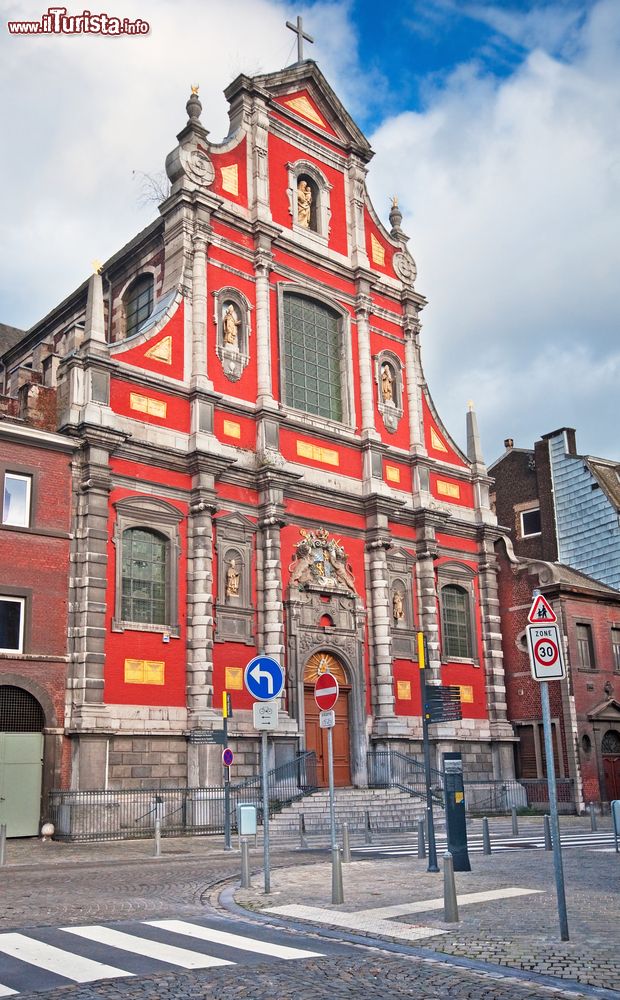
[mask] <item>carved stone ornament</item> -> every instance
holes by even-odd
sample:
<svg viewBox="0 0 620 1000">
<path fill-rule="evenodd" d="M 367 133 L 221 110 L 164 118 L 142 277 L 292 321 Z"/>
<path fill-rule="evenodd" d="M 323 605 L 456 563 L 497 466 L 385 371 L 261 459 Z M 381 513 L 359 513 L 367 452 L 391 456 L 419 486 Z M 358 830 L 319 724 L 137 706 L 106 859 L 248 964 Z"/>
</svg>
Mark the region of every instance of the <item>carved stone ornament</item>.
<svg viewBox="0 0 620 1000">
<path fill-rule="evenodd" d="M 315 531 L 300 529 L 301 538 L 296 547 L 294 560 L 290 568 L 290 587 L 298 586 L 299 590 L 309 588 L 356 593 L 354 577 L 347 562 L 347 555 L 342 545 L 336 540 L 330 537 L 327 529 L 321 528 Z"/>
<path fill-rule="evenodd" d="M 393 261 L 393 265 L 396 272 L 405 285 L 412 286 L 416 280 L 417 274 L 417 270 L 415 262 L 412 256 L 406 250 L 396 254 Z"/>
<path fill-rule="evenodd" d="M 215 177 L 215 171 L 212 163 L 206 151 L 199 145 L 192 143 L 181 147 L 180 155 L 183 167 L 187 175 L 193 183 L 200 187 L 202 186 L 207 187 L 211 185 Z"/>
</svg>

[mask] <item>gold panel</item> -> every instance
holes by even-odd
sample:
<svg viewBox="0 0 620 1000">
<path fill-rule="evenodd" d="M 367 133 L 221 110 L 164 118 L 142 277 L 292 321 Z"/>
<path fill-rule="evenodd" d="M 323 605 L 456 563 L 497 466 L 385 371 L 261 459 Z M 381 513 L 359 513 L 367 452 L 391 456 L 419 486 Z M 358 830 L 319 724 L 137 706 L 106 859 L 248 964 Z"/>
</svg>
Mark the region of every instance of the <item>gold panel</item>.
<svg viewBox="0 0 620 1000">
<path fill-rule="evenodd" d="M 225 690 L 243 690 L 243 667 L 227 667 L 225 669 Z"/>
<path fill-rule="evenodd" d="M 460 497 L 460 488 L 458 484 L 448 482 L 441 480 L 437 480 L 437 491 L 439 495 L 459 499 Z"/>
<path fill-rule="evenodd" d="M 305 441 L 297 440 L 296 447 L 297 455 L 301 457 L 307 458 L 333 466 L 339 466 L 339 456 L 336 451 L 315 445 Z"/>
<path fill-rule="evenodd" d="M 460 685 L 460 699 L 462 703 L 474 703 L 474 698 L 473 687 L 469 685 Z"/>
<path fill-rule="evenodd" d="M 326 128 L 325 123 L 306 96 L 300 96 L 283 102 L 288 106 L 299 114 L 305 117 L 321 127 Z"/>
<path fill-rule="evenodd" d="M 430 434 L 432 447 L 437 450 L 447 453 L 448 449 L 442 439 L 437 432 L 434 427 L 431 426 Z"/>
<path fill-rule="evenodd" d="M 168 335 L 154 345 L 145 353 L 145 357 L 155 360 L 167 365 L 172 365 L 172 336 Z"/>
<path fill-rule="evenodd" d="M 125 683 L 132 684 L 144 684 L 163 685 L 165 681 L 165 662 L 133 659 L 125 659 L 124 664 L 124 677 Z"/>
<path fill-rule="evenodd" d="M 385 248 L 375 236 L 372 232 L 370 237 L 371 243 L 371 256 L 373 263 L 383 266 L 385 265 Z"/>
<path fill-rule="evenodd" d="M 386 476 L 387 480 L 391 482 L 400 483 L 401 480 L 400 469 L 394 466 L 386 465 Z"/>
<path fill-rule="evenodd" d="M 233 164 L 227 166 L 221 167 L 221 175 L 222 189 L 227 192 L 235 195 L 239 195 L 238 170 L 238 164 Z"/>
<path fill-rule="evenodd" d="M 397 680 L 397 698 L 401 700 L 411 700 L 411 682 L 408 680 Z"/>
<path fill-rule="evenodd" d="M 154 416 L 165 419 L 167 411 L 167 403 L 163 401 L 158 400 L 133 392 L 130 395 L 130 408 L 139 412 Z"/>
<path fill-rule="evenodd" d="M 223 423 L 223 433 L 228 436 L 233 438 L 240 439 L 241 433 L 241 426 L 239 423 L 225 419 Z"/>
<path fill-rule="evenodd" d="M 347 685 L 348 681 L 343 667 L 339 660 L 331 654 L 322 652 L 317 652 L 311 656 L 306 665 L 304 671 L 304 684 L 314 684 L 320 675 L 327 672 L 334 676 L 340 685 Z"/>
</svg>

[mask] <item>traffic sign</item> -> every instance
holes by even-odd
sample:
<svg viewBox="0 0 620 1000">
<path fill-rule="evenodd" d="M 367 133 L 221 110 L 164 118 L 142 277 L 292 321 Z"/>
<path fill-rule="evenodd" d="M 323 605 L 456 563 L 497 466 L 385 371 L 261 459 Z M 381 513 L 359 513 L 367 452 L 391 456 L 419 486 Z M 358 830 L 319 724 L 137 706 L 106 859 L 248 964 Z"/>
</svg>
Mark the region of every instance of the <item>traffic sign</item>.
<svg viewBox="0 0 620 1000">
<path fill-rule="evenodd" d="M 315 683 L 314 692 L 315 702 L 320 709 L 325 711 L 333 708 L 339 696 L 339 687 L 337 679 L 331 674 L 326 672 L 318 677 Z"/>
<path fill-rule="evenodd" d="M 321 711 L 319 717 L 319 723 L 321 729 L 329 729 L 334 728 L 335 724 L 335 712 L 332 710 L 328 710 L 324 711 Z"/>
<path fill-rule="evenodd" d="M 231 766 L 234 760 L 234 756 L 233 751 L 229 748 L 224 748 L 222 755 L 222 762 L 224 766 L 229 767 Z"/>
<path fill-rule="evenodd" d="M 563 653 L 561 633 L 557 624 L 547 625 L 527 625 L 527 632 L 528 649 L 532 674 L 535 680 L 544 681 L 562 679 L 566 676 Z"/>
<path fill-rule="evenodd" d="M 436 723 L 462 720 L 461 694 L 459 685 L 426 685 L 425 717 L 429 723 Z"/>
<path fill-rule="evenodd" d="M 260 701 L 269 701 L 278 697 L 284 688 L 284 673 L 280 664 L 272 658 L 264 656 L 254 657 L 247 665 L 244 674 L 244 682 L 247 689 L 254 698 Z"/>
<path fill-rule="evenodd" d="M 256 702 L 253 706 L 253 724 L 255 729 L 260 730 L 276 730 L 278 726 L 278 705 L 275 700 L 270 702 Z"/>
<path fill-rule="evenodd" d="M 557 617 L 551 606 L 542 594 L 538 594 L 534 599 L 528 615 L 528 622 L 532 624 L 550 624 L 557 623 Z"/>
</svg>

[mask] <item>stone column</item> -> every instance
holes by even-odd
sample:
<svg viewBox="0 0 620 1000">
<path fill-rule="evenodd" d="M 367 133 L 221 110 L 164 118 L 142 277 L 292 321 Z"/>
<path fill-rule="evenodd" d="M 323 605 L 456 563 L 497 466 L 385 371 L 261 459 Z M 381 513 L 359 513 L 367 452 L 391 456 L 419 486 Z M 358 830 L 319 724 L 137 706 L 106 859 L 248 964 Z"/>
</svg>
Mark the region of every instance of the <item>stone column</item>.
<svg viewBox="0 0 620 1000">
<path fill-rule="evenodd" d="M 274 407 L 271 372 L 270 315 L 270 290 L 269 277 L 273 259 L 269 247 L 259 244 L 255 252 L 255 259 L 254 264 L 256 279 L 256 328 L 257 372 L 257 402 L 258 406 Z"/>
<path fill-rule="evenodd" d="M 405 368 L 407 384 L 407 395 L 409 414 L 410 448 L 415 454 L 426 454 L 424 442 L 423 425 L 422 394 L 423 376 L 421 364 L 419 336 L 420 330 L 420 324 L 416 317 L 408 315 L 405 318 L 404 332 L 405 340 Z"/>
<path fill-rule="evenodd" d="M 370 341 L 370 326 L 369 322 L 372 306 L 371 298 L 367 293 L 367 282 L 363 283 L 364 290 L 357 295 L 355 307 L 358 339 L 358 360 L 360 375 L 361 418 L 362 432 L 372 436 L 376 434 L 375 427 L 371 352 Z"/>
<path fill-rule="evenodd" d="M 192 287 L 192 361 L 191 365 L 192 379 L 192 387 L 203 388 L 210 388 L 211 384 L 208 379 L 207 346 L 207 241 L 205 233 L 199 232 L 193 238 Z"/>
<path fill-rule="evenodd" d="M 368 573 L 370 584 L 369 603 L 371 634 L 371 675 L 373 712 L 374 718 L 373 735 L 384 735 L 395 719 L 392 663 L 391 606 L 387 560 L 387 553 L 391 545 L 387 514 L 378 503 L 374 503 L 368 519 L 369 526 L 366 546 Z"/>
<path fill-rule="evenodd" d="M 258 571 L 259 635 L 261 643 L 260 652 L 272 657 L 284 665 L 284 619 L 280 532 L 284 522 L 283 491 L 277 471 L 265 470 L 258 475 L 259 500 Z"/>
<path fill-rule="evenodd" d="M 187 611 L 188 615 L 187 642 L 187 701 L 189 722 L 198 727 L 204 726 L 206 719 L 212 715 L 213 687 L 213 529 L 212 515 L 215 511 L 215 504 L 201 484 L 193 487 L 187 529 L 188 581 Z M 193 479 L 203 478 L 199 472 Z"/>
</svg>

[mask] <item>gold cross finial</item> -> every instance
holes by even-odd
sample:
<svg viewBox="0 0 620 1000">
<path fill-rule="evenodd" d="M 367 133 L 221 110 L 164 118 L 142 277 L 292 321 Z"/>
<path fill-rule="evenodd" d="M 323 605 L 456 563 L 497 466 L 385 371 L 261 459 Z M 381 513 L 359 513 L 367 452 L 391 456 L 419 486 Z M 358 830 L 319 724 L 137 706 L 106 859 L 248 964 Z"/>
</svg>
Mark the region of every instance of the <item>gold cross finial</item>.
<svg viewBox="0 0 620 1000">
<path fill-rule="evenodd" d="M 91 262 L 93 271 L 95 274 L 100 274 L 103 268 L 103 263 L 99 259 L 95 259 Z"/>
<path fill-rule="evenodd" d="M 392 208 L 398 208 L 398 196 L 393 194 L 392 199 Z"/>
<path fill-rule="evenodd" d="M 199 85 L 191 85 L 191 93 L 194 94 L 198 95 L 199 91 Z"/>
<path fill-rule="evenodd" d="M 471 400 L 469 400 L 467 404 L 469 412 L 474 410 L 474 402 Z"/>
</svg>

